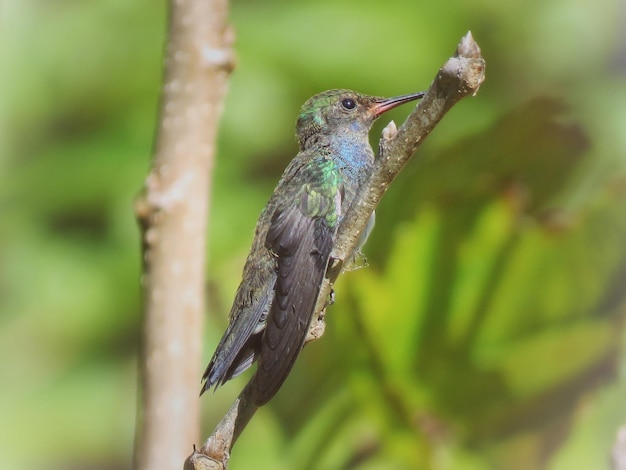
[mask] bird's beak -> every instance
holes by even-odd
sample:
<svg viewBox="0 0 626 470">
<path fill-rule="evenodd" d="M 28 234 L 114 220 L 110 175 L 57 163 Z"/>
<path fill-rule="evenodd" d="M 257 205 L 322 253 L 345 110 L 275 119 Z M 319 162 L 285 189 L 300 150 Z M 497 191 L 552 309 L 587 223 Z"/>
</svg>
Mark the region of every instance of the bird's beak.
<svg viewBox="0 0 626 470">
<path fill-rule="evenodd" d="M 374 103 L 370 109 L 373 117 L 376 118 L 385 112 L 398 106 L 402 104 L 422 98 L 427 92 L 417 92 L 417 93 L 405 95 L 389 98 L 377 98 Z"/>
</svg>

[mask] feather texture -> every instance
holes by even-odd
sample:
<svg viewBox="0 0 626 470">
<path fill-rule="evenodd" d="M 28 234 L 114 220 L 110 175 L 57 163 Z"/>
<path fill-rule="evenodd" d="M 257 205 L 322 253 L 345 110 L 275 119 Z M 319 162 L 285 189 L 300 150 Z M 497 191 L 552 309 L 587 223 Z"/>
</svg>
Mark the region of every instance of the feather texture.
<svg viewBox="0 0 626 470">
<path fill-rule="evenodd" d="M 313 314 L 319 292 L 328 264 L 340 213 L 343 192 L 340 175 L 334 162 L 328 159 L 314 159 L 303 170 L 297 179 L 306 181 L 292 203 L 275 211 L 266 239 L 266 246 L 277 258 L 277 276 L 274 288 L 274 299 L 268 315 L 265 334 L 262 339 L 259 366 L 254 380 L 255 400 L 258 405 L 264 404 L 277 392 L 289 373 L 304 343 Z M 325 178 L 316 178 L 320 173 L 325 173 Z"/>
</svg>

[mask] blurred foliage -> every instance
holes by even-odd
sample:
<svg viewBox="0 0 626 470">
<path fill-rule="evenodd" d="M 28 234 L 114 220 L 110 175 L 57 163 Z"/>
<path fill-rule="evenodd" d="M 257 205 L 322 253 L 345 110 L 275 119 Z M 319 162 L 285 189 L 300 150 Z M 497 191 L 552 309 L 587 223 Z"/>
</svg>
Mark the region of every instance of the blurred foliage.
<svg viewBox="0 0 626 470">
<path fill-rule="evenodd" d="M 626 304 L 626 177 L 626 43 L 623 4 L 574 0 L 518 2 L 469 1 L 435 2 L 351 0 L 255 1 L 233 1 L 231 17 L 237 32 L 238 65 L 232 79 L 221 131 L 211 210 L 206 358 L 210 356 L 223 330 L 257 215 L 296 148 L 292 129 L 300 103 L 319 90 L 341 87 L 387 96 L 424 89 L 465 32 L 471 29 L 487 61 L 487 80 L 477 96 L 456 106 L 429 138 L 381 203 L 376 228 L 365 250 L 371 266 L 343 276 L 336 286 L 337 303 L 328 311 L 326 337 L 307 347 L 276 401 L 260 410 L 237 444 L 231 460 L 232 468 L 305 469 L 604 469 L 617 427 L 626 421 L 623 351 Z M 0 459 L 1 468 L 70 468 L 129 469 L 135 412 L 136 354 L 140 311 L 138 234 L 131 204 L 148 167 L 157 108 L 166 17 L 165 1 L 3 0 L 0 4 L 0 54 L 3 58 L 0 95 L 0 355 L 2 363 Z M 203 400 L 205 430 L 208 434 L 245 381 L 241 377 Z M 389 114 L 400 123 L 407 108 Z"/>
</svg>

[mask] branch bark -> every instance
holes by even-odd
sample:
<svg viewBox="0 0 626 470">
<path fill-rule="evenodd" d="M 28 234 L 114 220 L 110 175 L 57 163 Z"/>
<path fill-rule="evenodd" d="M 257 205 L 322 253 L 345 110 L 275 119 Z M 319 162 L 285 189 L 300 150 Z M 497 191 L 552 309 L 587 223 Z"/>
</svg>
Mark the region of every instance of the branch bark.
<svg viewBox="0 0 626 470">
<path fill-rule="evenodd" d="M 189 444 L 199 437 L 199 418 L 198 379 L 202 370 L 201 339 L 204 304 L 206 234 L 211 176 L 215 150 L 216 133 L 229 74 L 233 67 L 232 32 L 227 23 L 227 0 L 172 0 L 170 4 L 168 36 L 165 54 L 165 73 L 161 97 L 159 124 L 152 167 L 135 204 L 135 213 L 142 230 L 143 270 L 142 280 L 144 308 L 140 357 L 140 392 L 135 442 L 135 469 L 152 470 L 178 467 L 189 451 Z"/>
<path fill-rule="evenodd" d="M 367 184 L 361 188 L 354 202 L 345 216 L 338 230 L 333 256 L 337 260 L 328 272 L 318 298 L 315 317 L 311 325 L 307 342 L 317 339 L 323 334 L 325 308 L 334 283 L 354 250 L 372 212 L 393 180 L 425 139 L 452 106 L 464 97 L 476 94 L 484 79 L 485 63 L 481 55 L 480 49 L 469 31 L 458 45 L 454 56 L 447 61 L 439 71 L 427 93 L 397 131 L 393 123 L 386 127 L 381 140 L 379 154 Z M 185 463 L 185 470 L 197 470 L 205 468 L 220 469 L 227 468 L 230 452 L 236 440 L 257 409 L 250 397 L 251 382 L 249 382 L 199 451 L 191 455 Z"/>
</svg>

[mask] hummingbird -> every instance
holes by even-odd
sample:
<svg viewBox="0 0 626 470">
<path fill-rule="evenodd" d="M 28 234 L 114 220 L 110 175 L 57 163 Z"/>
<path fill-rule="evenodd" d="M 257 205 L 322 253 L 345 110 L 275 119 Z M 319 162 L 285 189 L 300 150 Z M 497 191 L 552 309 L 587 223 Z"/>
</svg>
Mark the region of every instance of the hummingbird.
<svg viewBox="0 0 626 470">
<path fill-rule="evenodd" d="M 369 132 L 374 121 L 383 113 L 397 106 L 424 97 L 423 92 L 388 98 L 375 97 L 344 89 L 334 89 L 317 94 L 304 103 L 297 120 L 296 129 L 299 151 L 286 168 L 256 225 L 252 246 L 244 266 L 242 280 L 238 288 L 229 316 L 229 324 L 203 375 L 201 394 L 213 387 L 217 388 L 258 362 L 252 384 L 254 401 L 257 407 L 267 403 L 277 392 L 287 377 L 304 345 L 322 283 L 331 259 L 337 229 L 360 187 L 366 182 L 375 159 L 369 140 Z M 373 227 L 374 213 L 358 243 L 363 244 Z"/>
</svg>

